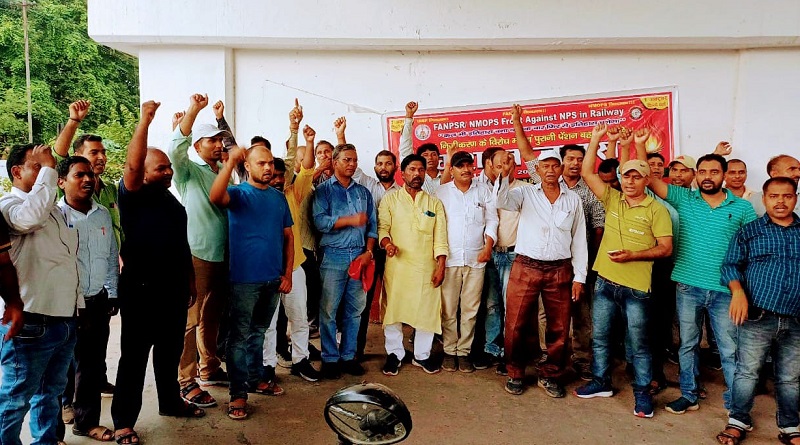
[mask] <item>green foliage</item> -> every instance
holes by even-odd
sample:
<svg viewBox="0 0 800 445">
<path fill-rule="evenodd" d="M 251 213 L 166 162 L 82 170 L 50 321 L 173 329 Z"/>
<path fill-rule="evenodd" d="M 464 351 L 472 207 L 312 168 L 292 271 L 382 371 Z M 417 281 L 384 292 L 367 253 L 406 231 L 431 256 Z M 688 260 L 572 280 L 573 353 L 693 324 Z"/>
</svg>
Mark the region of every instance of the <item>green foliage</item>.
<svg viewBox="0 0 800 445">
<path fill-rule="evenodd" d="M 61 125 L 68 119 L 68 104 L 81 98 L 91 101 L 91 108 L 79 131 L 96 133 L 113 142 L 114 150 L 109 147 L 109 178 L 114 180 L 122 165 L 113 165 L 120 159 L 124 160 L 124 148 L 130 139 L 137 118 L 135 113 L 139 110 L 138 66 L 136 58 L 99 45 L 87 36 L 87 0 L 38 0 L 28 9 L 34 142 L 54 142 Z M 27 104 L 25 94 L 25 73 L 23 27 L 20 0 L 0 0 L 0 146 L 5 152 L 11 145 L 27 142 Z"/>
</svg>

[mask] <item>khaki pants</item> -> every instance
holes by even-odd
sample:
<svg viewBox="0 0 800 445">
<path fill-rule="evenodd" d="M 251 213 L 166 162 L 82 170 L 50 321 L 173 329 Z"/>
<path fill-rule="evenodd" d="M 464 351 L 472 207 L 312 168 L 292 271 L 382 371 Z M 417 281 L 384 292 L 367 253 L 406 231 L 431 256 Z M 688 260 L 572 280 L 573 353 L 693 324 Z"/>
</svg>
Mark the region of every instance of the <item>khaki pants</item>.
<svg viewBox="0 0 800 445">
<path fill-rule="evenodd" d="M 460 267 L 446 267 L 442 289 L 442 334 L 445 353 L 450 355 L 465 356 L 469 355 L 475 332 L 476 320 L 481 301 L 481 296 L 483 285 L 485 268 Z M 457 317 L 460 307 L 460 323 Z"/>
<path fill-rule="evenodd" d="M 197 301 L 188 311 L 184 340 L 184 347 L 179 366 L 179 385 L 184 387 L 194 382 L 198 374 L 199 364 L 199 376 L 205 379 L 220 368 L 221 363 L 217 355 L 217 339 L 220 319 L 225 308 L 228 296 L 228 262 L 208 262 L 193 256 L 192 259 L 195 272 L 195 281 L 197 292 Z"/>
</svg>

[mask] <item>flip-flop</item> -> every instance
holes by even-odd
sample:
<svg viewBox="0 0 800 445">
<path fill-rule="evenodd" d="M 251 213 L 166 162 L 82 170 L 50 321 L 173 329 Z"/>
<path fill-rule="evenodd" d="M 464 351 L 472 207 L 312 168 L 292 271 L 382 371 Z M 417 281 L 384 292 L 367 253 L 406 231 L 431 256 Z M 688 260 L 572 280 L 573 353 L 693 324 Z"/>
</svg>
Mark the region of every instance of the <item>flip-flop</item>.
<svg viewBox="0 0 800 445">
<path fill-rule="evenodd" d="M 800 438 L 800 432 L 794 432 L 790 433 L 780 433 L 778 436 L 778 440 L 783 444 L 788 445 L 792 445 L 792 439 Z"/>
<path fill-rule="evenodd" d="M 114 432 L 106 427 L 100 426 L 96 426 L 86 431 L 82 431 L 74 426 L 72 428 L 72 433 L 77 436 L 89 437 L 96 440 L 103 442 L 109 442 L 115 440 Z M 104 437 L 109 437 L 105 440 Z"/>
<path fill-rule="evenodd" d="M 722 432 L 717 434 L 716 439 L 720 444 L 724 443 L 719 439 L 723 438 L 731 441 L 732 445 L 738 445 L 741 441 L 745 439 L 747 431 L 739 426 L 731 424 L 727 424 Z M 732 429 L 740 432 L 738 437 L 732 434 L 725 431 L 725 430 Z"/>
<path fill-rule="evenodd" d="M 140 442 L 138 434 L 134 431 L 131 432 L 114 436 L 116 443 L 122 445 L 130 445 L 139 444 Z M 136 438 L 136 441 L 133 441 L 133 438 Z M 123 442 L 126 441 L 128 442 Z"/>
</svg>

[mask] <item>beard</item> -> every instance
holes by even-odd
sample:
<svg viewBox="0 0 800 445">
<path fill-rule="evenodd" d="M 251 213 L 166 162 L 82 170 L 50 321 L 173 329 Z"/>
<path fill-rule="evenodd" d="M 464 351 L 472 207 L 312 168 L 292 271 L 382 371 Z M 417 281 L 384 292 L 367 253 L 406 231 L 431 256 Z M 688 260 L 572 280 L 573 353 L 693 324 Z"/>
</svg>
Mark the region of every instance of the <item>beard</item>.
<svg viewBox="0 0 800 445">
<path fill-rule="evenodd" d="M 390 173 L 387 171 L 383 171 L 375 173 L 379 182 L 384 183 L 389 183 L 393 182 L 394 178 L 394 173 Z"/>
<path fill-rule="evenodd" d="M 702 193 L 708 195 L 713 195 L 719 193 L 722 188 L 722 184 L 717 184 L 704 181 L 700 184 L 699 191 Z M 711 188 L 705 188 L 710 186 L 710 184 Z"/>
</svg>

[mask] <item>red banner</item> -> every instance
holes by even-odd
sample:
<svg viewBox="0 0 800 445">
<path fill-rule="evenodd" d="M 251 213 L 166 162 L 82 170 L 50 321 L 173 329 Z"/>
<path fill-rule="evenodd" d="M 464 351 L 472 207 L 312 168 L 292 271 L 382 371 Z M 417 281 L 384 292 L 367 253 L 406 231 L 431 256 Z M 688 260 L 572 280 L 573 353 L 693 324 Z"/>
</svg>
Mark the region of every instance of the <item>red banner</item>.
<svg viewBox="0 0 800 445">
<path fill-rule="evenodd" d="M 548 100 L 520 102 L 523 109 L 522 120 L 526 135 L 535 151 L 557 148 L 567 144 L 580 144 L 585 148 L 591 137 L 591 130 L 598 123 L 622 126 L 634 131 L 649 126 L 650 136 L 646 143 L 648 152 L 660 152 L 664 157 L 666 166 L 675 155 L 675 117 L 674 90 L 670 88 L 650 90 Z M 527 168 L 521 160 L 517 148 L 515 134 L 511 118 L 511 104 L 494 104 L 482 106 L 429 110 L 415 114 L 413 125 L 412 141 L 415 148 L 424 143 L 434 143 L 443 155 L 452 147 L 474 153 L 476 157 L 476 169 L 482 167 L 481 153 L 487 148 L 495 146 L 514 151 L 517 163 L 516 173 L 518 177 L 527 177 Z M 386 128 L 388 136 L 388 149 L 398 155 L 405 113 L 386 115 Z M 605 159 L 606 143 L 602 141 L 598 158 Z"/>
</svg>

